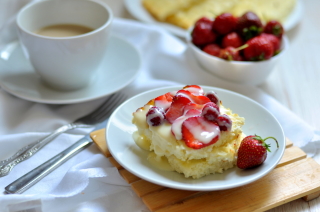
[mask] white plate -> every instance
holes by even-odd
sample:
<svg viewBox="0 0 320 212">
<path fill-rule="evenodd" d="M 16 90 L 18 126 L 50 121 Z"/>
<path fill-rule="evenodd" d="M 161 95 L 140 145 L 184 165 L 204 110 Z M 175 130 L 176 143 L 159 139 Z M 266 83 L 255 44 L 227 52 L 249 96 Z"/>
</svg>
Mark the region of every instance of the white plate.
<svg viewBox="0 0 320 212">
<path fill-rule="evenodd" d="M 106 138 L 109 149 L 114 158 L 126 169 L 133 174 L 141 178 L 153 183 L 172 188 L 187 190 L 205 191 L 210 190 L 219 190 L 233 188 L 247 184 L 259 179 L 271 171 L 278 163 L 282 157 L 285 149 L 285 137 L 281 126 L 274 116 L 258 103 L 242 95 L 223 89 L 212 87 L 202 86 L 206 92 L 212 90 L 217 92 L 224 105 L 232 109 L 233 111 L 246 119 L 245 125 L 242 129 L 246 135 L 255 134 L 259 135 L 263 137 L 272 136 L 278 140 L 280 147 L 277 149 L 274 141 L 270 140 L 271 150 L 266 160 L 261 166 L 248 170 L 242 170 L 236 167 L 228 170 L 222 174 L 212 174 L 196 180 L 184 177 L 181 173 L 160 170 L 150 164 L 147 159 L 149 151 L 143 150 L 136 145 L 132 137 L 133 132 L 136 131 L 136 127 L 131 123 L 132 117 L 132 113 L 138 108 L 142 106 L 150 100 L 167 92 L 181 89 L 183 86 L 171 86 L 145 92 L 131 98 L 118 107 L 115 112 L 111 116 L 106 128 Z"/>
<path fill-rule="evenodd" d="M 154 18 L 149 13 L 143 6 L 141 2 L 143 0 L 125 0 L 125 4 L 127 9 L 130 13 L 133 16 L 137 19 L 146 23 L 150 23 L 158 25 L 162 27 L 173 34 L 180 37 L 185 37 L 186 30 L 171 24 L 159 22 Z M 286 31 L 288 31 L 298 24 L 302 16 L 303 12 L 303 7 L 302 0 L 297 0 L 297 3 L 294 9 L 283 25 Z"/>
<path fill-rule="evenodd" d="M 74 91 L 58 91 L 50 88 L 43 84 L 38 75 L 34 71 L 30 63 L 23 54 L 20 44 L 12 54 L 8 60 L 0 60 L 0 86 L 8 92 L 20 98 L 36 102 L 52 104 L 66 104 L 77 103 L 97 99 L 113 93 L 121 89 L 130 83 L 136 76 L 140 68 L 141 60 L 139 52 L 129 43 L 115 36 L 111 36 L 109 45 L 106 52 L 105 58 L 99 69 L 96 77 L 92 81 L 90 85 L 84 88 Z"/>
</svg>

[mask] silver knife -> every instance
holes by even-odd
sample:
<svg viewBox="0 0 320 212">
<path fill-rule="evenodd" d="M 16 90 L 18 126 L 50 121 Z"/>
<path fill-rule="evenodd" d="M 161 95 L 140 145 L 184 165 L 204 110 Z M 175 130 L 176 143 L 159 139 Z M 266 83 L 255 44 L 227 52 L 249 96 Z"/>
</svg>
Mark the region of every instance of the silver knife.
<svg viewBox="0 0 320 212">
<path fill-rule="evenodd" d="M 48 160 L 42 164 L 21 177 L 16 180 L 7 186 L 5 188 L 5 194 L 20 194 L 27 190 L 38 182 L 61 165 L 73 156 L 89 146 L 93 143 L 92 139 L 90 137 L 90 132 L 78 141 L 60 153 Z M 106 120 L 104 122 L 96 126 L 92 132 L 102 128 L 101 124 L 102 125 L 106 123 Z"/>
</svg>

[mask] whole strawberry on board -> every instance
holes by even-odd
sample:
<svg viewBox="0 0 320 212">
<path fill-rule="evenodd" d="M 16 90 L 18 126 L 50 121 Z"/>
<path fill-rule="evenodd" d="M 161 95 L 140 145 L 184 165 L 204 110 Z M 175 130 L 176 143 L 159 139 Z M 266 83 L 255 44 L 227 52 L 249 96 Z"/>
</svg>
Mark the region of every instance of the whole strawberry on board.
<svg viewBox="0 0 320 212">
<path fill-rule="evenodd" d="M 237 165 L 237 167 L 241 169 L 245 169 L 255 167 L 260 165 L 266 160 L 267 156 L 267 152 L 271 152 L 269 148 L 271 146 L 269 145 L 264 142 L 268 139 L 272 139 L 276 140 L 277 148 L 279 148 L 279 145 L 277 140 L 273 137 L 269 137 L 262 139 L 260 136 L 256 135 L 251 135 L 246 137 L 242 140 L 242 141 L 238 150 Z"/>
</svg>

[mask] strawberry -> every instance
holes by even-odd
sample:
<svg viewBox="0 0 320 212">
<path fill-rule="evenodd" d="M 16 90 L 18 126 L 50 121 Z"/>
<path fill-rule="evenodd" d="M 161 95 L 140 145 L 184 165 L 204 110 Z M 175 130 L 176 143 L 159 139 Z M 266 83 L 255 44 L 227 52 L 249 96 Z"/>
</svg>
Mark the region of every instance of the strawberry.
<svg viewBox="0 0 320 212">
<path fill-rule="evenodd" d="M 222 47 L 225 48 L 230 46 L 236 48 L 237 48 L 243 45 L 244 43 L 243 39 L 241 38 L 239 34 L 235 32 L 232 32 L 226 35 L 222 38 Z"/>
<path fill-rule="evenodd" d="M 209 44 L 205 46 L 202 50 L 207 53 L 214 56 L 218 57 L 220 53 L 221 49 L 219 46 L 220 45 L 214 44 Z"/>
<path fill-rule="evenodd" d="M 269 150 L 270 145 L 265 143 L 265 140 L 270 139 L 270 138 L 275 140 L 277 145 L 277 149 L 279 146 L 278 141 L 273 137 L 268 137 L 264 139 L 263 139 L 259 136 L 255 135 L 252 135 L 245 137 L 242 141 L 238 150 L 237 165 L 237 167 L 241 169 L 245 169 L 258 166 L 260 165 L 266 160 L 267 156 L 267 151 L 270 152 L 270 148 Z"/>
<path fill-rule="evenodd" d="M 274 51 L 274 55 L 278 54 L 280 52 L 281 42 L 279 38 L 272 34 L 262 33 L 261 36 L 262 36 L 269 40 L 273 45 Z"/>
<path fill-rule="evenodd" d="M 264 37 L 260 35 L 249 40 L 246 44 L 248 45 L 243 51 L 245 59 L 249 61 L 258 61 L 270 59 L 274 54 L 274 49 L 273 45 L 269 40 Z"/>
<path fill-rule="evenodd" d="M 169 92 L 165 94 L 157 97 L 154 100 L 154 104 L 155 106 L 163 108 L 165 110 L 169 107 L 172 101 L 172 97 L 173 98 L 170 93 L 171 92 Z"/>
<path fill-rule="evenodd" d="M 197 104 L 192 102 L 188 103 L 188 104 L 184 106 L 183 111 L 184 115 L 185 114 L 190 110 L 197 110 L 201 112 L 204 106 L 204 105 Z"/>
<path fill-rule="evenodd" d="M 240 61 L 242 60 L 241 55 L 240 55 L 238 50 L 235 48 L 230 46 L 225 48 L 220 51 L 219 58 L 230 61 Z"/>
<path fill-rule="evenodd" d="M 277 21 L 273 20 L 267 22 L 264 28 L 264 32 L 269 34 L 273 34 L 274 35 L 280 39 L 281 39 L 284 33 L 284 29 L 281 23 Z"/>
<path fill-rule="evenodd" d="M 184 89 L 182 89 L 177 92 L 175 96 L 177 97 L 178 96 L 184 96 L 190 99 L 193 103 L 200 104 L 204 104 L 211 101 L 210 100 L 208 97 L 201 95 L 195 95 L 189 91 Z"/>
<path fill-rule="evenodd" d="M 168 122 L 172 124 L 176 119 L 182 115 L 183 115 L 183 110 L 184 106 L 191 102 L 191 101 L 188 97 L 181 95 L 174 97 L 171 105 L 166 112 L 165 116 L 168 121 Z"/>
<path fill-rule="evenodd" d="M 263 29 L 263 25 L 259 17 L 254 13 L 249 11 L 245 13 L 241 16 L 238 19 L 236 28 L 238 33 L 246 40 L 248 40 L 262 33 Z"/>
<path fill-rule="evenodd" d="M 197 46 L 202 46 L 212 43 L 216 40 L 217 36 L 212 30 L 212 25 L 213 21 L 205 17 L 203 17 L 196 22 L 193 30 L 191 35 L 192 37 L 192 43 L 193 43 Z"/>
<path fill-rule="evenodd" d="M 213 22 L 213 30 L 222 35 L 223 35 L 227 34 L 231 32 L 235 29 L 237 22 L 237 18 L 235 17 L 230 13 L 222 13 L 222 14 L 217 16 Z"/>
<path fill-rule="evenodd" d="M 216 123 L 206 121 L 203 117 L 197 116 L 193 116 L 188 118 L 182 123 L 182 140 L 184 140 L 187 146 L 194 149 L 199 149 L 215 143 L 217 142 L 220 136 L 220 132 L 219 127 Z"/>
<path fill-rule="evenodd" d="M 192 94 L 197 95 L 203 95 L 204 93 L 203 89 L 199 86 L 197 85 L 186 85 L 186 86 L 182 88 L 185 90 L 187 90 L 191 92 Z"/>
</svg>

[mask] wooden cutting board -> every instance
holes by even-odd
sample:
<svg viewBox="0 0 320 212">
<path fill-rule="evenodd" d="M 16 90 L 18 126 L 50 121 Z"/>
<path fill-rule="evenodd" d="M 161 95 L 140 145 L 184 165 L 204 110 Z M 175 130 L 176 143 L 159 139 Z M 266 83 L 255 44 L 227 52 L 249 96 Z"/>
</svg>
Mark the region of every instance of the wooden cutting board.
<svg viewBox="0 0 320 212">
<path fill-rule="evenodd" d="M 226 190 L 205 192 L 180 190 L 169 188 L 154 184 L 139 178 L 124 169 L 112 156 L 108 150 L 105 139 L 105 129 L 91 132 L 91 137 L 101 151 L 119 171 L 121 175 L 131 186 L 135 192 L 143 201 L 150 211 L 165 212 L 191 211 L 195 212 L 212 211 L 225 212 L 234 211 L 265 211 L 294 200 L 300 198 L 302 198 L 307 201 L 317 198 L 320 194 L 320 165 L 311 158 L 307 157 L 306 153 L 299 148 L 294 146 L 291 141 L 287 140 L 285 153 L 277 167 L 264 177 L 248 185 Z"/>
</svg>

